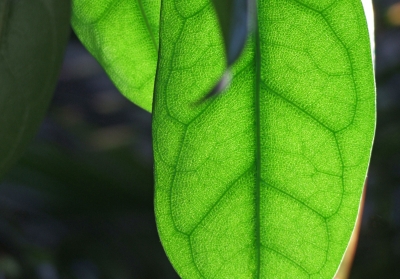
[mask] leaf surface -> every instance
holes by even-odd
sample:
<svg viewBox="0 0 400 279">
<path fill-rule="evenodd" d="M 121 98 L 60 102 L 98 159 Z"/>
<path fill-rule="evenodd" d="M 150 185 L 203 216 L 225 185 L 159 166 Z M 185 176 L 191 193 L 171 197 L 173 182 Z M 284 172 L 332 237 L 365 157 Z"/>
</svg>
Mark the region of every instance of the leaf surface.
<svg viewBox="0 0 400 279">
<path fill-rule="evenodd" d="M 120 91 L 131 101 L 148 111 L 152 111 L 152 103 L 155 75 L 157 63 L 158 51 L 160 0 L 86 0 L 73 0 L 73 8 L 72 25 L 78 37 L 88 50 L 99 62 Z"/>
<path fill-rule="evenodd" d="M 43 118 L 53 93 L 61 64 L 66 43 L 69 36 L 70 8 L 70 0 L 0 0 L 0 130 L 0 177 L 19 158 L 26 146 L 36 133 L 37 129 Z"/>
<path fill-rule="evenodd" d="M 361 2 L 357 0 L 282 0 L 258 1 L 257 26 L 248 43 L 242 56 L 233 68 L 234 78 L 227 93 L 198 105 L 193 104 L 218 81 L 225 68 L 224 45 L 216 14 L 209 0 L 164 0 L 161 7 L 160 52 L 156 81 L 153 126 L 153 142 L 155 161 L 155 209 L 159 233 L 167 255 L 182 278 L 332 278 L 338 268 L 354 227 L 369 160 L 375 125 L 375 91 L 370 47 L 367 26 Z"/>
</svg>

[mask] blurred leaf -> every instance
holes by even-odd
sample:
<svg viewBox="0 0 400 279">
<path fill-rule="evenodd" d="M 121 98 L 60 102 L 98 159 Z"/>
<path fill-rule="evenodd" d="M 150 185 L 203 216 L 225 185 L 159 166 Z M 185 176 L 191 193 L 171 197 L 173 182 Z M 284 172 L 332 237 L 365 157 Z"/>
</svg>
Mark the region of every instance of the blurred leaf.
<svg viewBox="0 0 400 279">
<path fill-rule="evenodd" d="M 160 58 L 156 82 L 153 127 L 156 191 L 155 201 L 158 230 L 167 254 L 182 278 L 332 278 L 341 262 L 355 224 L 370 155 L 375 123 L 375 104 L 374 81 L 368 32 L 361 2 L 354 0 L 330 1 L 313 0 L 293 1 L 278 0 L 258 2 L 258 25 L 242 56 L 232 69 L 234 78 L 229 90 L 223 95 L 195 107 L 191 104 L 208 91 L 225 70 L 224 44 L 219 35 L 217 17 L 209 1 L 186 0 L 182 1 L 164 1 L 161 13 Z"/>
<path fill-rule="evenodd" d="M 96 58 L 119 89 L 125 96 L 137 105 L 148 111 L 152 110 L 153 89 L 158 55 L 159 12 L 161 0 L 143 0 L 139 1 L 117 0 L 73 0 L 73 8 L 72 25 L 78 37 L 92 55 Z"/>
<path fill-rule="evenodd" d="M 4 173 L 20 156 L 29 142 L 34 136 L 47 108 L 57 81 L 59 69 L 62 61 L 64 49 L 69 35 L 70 1 L 64 0 L 22 0 L 18 1 L 6 0 L 0 0 L 0 109 L 1 113 L 0 124 L 0 176 Z"/>
</svg>

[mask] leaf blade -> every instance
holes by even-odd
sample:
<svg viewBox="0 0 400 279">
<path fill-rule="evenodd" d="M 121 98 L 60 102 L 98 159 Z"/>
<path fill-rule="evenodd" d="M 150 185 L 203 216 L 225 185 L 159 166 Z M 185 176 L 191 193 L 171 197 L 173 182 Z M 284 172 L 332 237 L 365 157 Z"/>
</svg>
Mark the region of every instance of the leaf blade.
<svg viewBox="0 0 400 279">
<path fill-rule="evenodd" d="M 0 165 L 0 175 L 4 174 L 16 161 L 22 154 L 25 148 L 37 131 L 46 111 L 54 90 L 63 58 L 63 54 L 69 34 L 70 1 L 54 1 L 50 0 L 22 1 L 0 0 L 0 73 L 1 95 L 0 93 L 2 117 L 0 121 L 2 132 L 0 136 L 0 158 L 2 158 Z"/>
<path fill-rule="evenodd" d="M 73 0 L 73 6 L 72 25 L 78 37 L 92 55 L 98 60 L 117 87 L 126 97 L 137 105 L 148 111 L 152 110 L 153 87 L 158 55 L 158 35 L 160 4 L 161 0 L 141 0 L 137 1 L 113 0 L 92 1 L 88 0 Z"/>
<path fill-rule="evenodd" d="M 271 1 L 258 3 L 260 37 L 253 35 L 243 56 L 234 67 L 234 81 L 226 94 L 197 108 L 190 107 L 191 103 L 210 87 L 224 68 L 223 45 L 216 32 L 209 32 L 216 24 L 215 15 L 203 5 L 193 17 L 181 17 L 173 12 L 178 1 L 164 1 L 162 9 L 163 24 L 161 28 L 162 45 L 156 87 L 153 128 L 156 188 L 155 206 L 159 234 L 170 260 L 183 278 L 332 278 L 341 260 L 354 226 L 371 149 L 375 119 L 374 83 L 368 34 L 361 4 L 357 1 Z M 201 65 L 184 62 L 188 56 L 202 56 Z M 197 35 L 180 44 L 194 28 Z M 205 76 L 202 70 L 206 64 L 212 73 Z M 261 65 L 256 63 L 259 49 Z M 174 28 L 168 23 L 173 20 Z M 204 78 L 199 81 L 200 72 Z"/>
</svg>

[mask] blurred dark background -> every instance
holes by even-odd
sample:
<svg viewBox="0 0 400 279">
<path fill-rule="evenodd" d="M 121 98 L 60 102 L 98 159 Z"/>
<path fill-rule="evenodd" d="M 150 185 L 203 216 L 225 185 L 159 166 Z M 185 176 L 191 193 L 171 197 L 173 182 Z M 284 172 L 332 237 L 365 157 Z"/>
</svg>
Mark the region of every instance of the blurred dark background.
<svg viewBox="0 0 400 279">
<path fill-rule="evenodd" d="M 87 52 L 72 33 L 56 92 L 49 111 L 36 137 L 21 160 L 6 177 L 0 185 L 0 279 L 36 278 L 41 279 L 158 279 L 172 279 L 179 278 L 167 260 L 157 235 L 153 211 L 153 193 L 151 131 L 151 115 L 126 100 L 115 88 L 99 65 Z M 400 1 L 374 0 L 376 27 L 376 77 L 378 97 L 378 124 L 369 175 L 367 194 L 358 247 L 350 277 L 355 279 L 400 278 Z"/>
<path fill-rule="evenodd" d="M 377 127 L 369 174 L 364 211 L 359 241 L 350 278 L 359 279 L 390 278 L 400 278 L 400 1 L 388 0 L 374 0 L 375 18 L 376 56 L 377 111 Z"/>
<path fill-rule="evenodd" d="M 179 278 L 168 261 L 158 238 L 153 209 L 153 164 L 151 140 L 151 114 L 134 105 L 120 94 L 99 65 L 88 53 L 72 32 L 66 55 L 52 103 L 37 135 L 20 161 L 6 176 L 0 184 L 0 279 L 132 279 Z"/>
</svg>

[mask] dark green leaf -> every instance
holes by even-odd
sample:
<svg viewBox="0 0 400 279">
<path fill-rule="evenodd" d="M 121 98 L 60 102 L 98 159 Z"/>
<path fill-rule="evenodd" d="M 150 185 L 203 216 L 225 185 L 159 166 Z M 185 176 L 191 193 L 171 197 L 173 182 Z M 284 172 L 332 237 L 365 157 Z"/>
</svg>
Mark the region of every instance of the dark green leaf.
<svg viewBox="0 0 400 279">
<path fill-rule="evenodd" d="M 70 1 L 66 0 L 0 0 L 0 110 L 1 114 L 0 121 L 0 176 L 18 159 L 25 147 L 35 134 L 39 125 L 43 118 L 55 87 L 63 56 L 64 49 L 69 35 Z"/>
</svg>

